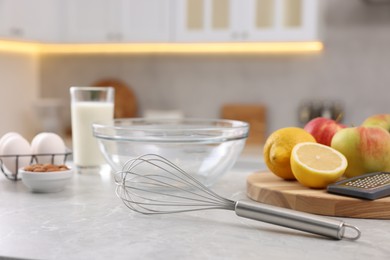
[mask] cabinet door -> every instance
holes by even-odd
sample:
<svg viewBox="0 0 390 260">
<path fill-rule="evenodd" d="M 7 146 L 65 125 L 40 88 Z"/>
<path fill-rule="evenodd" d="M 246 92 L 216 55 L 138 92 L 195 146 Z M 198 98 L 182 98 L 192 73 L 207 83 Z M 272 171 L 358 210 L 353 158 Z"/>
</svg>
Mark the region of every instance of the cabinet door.
<svg viewBox="0 0 390 260">
<path fill-rule="evenodd" d="M 69 42 L 105 42 L 109 41 L 114 42 L 120 42 L 122 36 L 120 31 L 121 25 L 121 0 L 67 0 L 65 7 L 66 14 L 65 23 L 65 29 L 64 38 Z"/>
<path fill-rule="evenodd" d="M 123 22 L 122 26 L 123 40 L 127 42 L 168 42 L 170 39 L 170 34 L 171 18 L 170 14 L 171 4 L 171 0 L 123 0 L 123 5 L 122 12 Z"/>
<path fill-rule="evenodd" d="M 289 0 L 291 1 L 284 0 L 285 10 L 292 10 L 288 13 L 284 13 L 284 18 L 282 23 L 283 27 L 284 33 L 289 40 L 302 41 L 311 41 L 320 39 L 319 33 L 319 7 L 318 0 Z"/>
<path fill-rule="evenodd" d="M 210 42 L 217 41 L 230 41 L 237 25 L 233 22 L 234 13 L 239 13 L 242 8 L 242 6 L 238 4 L 233 0 L 175 0 L 175 32 L 174 37 L 176 41 L 191 42 L 196 42 L 205 41 Z"/>
<path fill-rule="evenodd" d="M 266 41 L 301 41 L 318 40 L 317 30 L 318 20 L 317 0 L 176 0 L 176 16 L 177 20 L 175 30 L 175 39 L 179 41 L 202 41 L 206 42 L 221 41 L 238 42 L 255 41 L 259 42 Z"/>
<path fill-rule="evenodd" d="M 50 41 L 58 41 L 60 36 L 60 7 L 57 0 L 0 0 L 0 36 L 7 38 L 21 40 L 19 39 L 27 40 Z"/>
<path fill-rule="evenodd" d="M 249 41 L 307 41 L 318 40 L 318 5 L 317 0 L 248 0 L 251 1 L 249 8 L 247 9 L 250 19 L 245 26 L 247 29 L 249 37 L 248 38 Z"/>
</svg>

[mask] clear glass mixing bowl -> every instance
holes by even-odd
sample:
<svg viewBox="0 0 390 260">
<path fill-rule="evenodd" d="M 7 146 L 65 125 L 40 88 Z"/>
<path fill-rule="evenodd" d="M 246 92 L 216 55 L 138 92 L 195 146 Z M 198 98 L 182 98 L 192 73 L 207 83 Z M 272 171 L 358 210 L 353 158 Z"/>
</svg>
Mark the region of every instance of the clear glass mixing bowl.
<svg viewBox="0 0 390 260">
<path fill-rule="evenodd" d="M 155 154 L 164 157 L 195 177 L 201 182 L 208 186 L 212 185 L 218 178 L 229 171 L 236 161 L 240 154 L 245 144 L 249 129 L 249 125 L 245 122 L 230 120 L 208 119 L 160 119 L 130 118 L 128 119 L 116 119 L 104 122 L 98 122 L 93 124 L 93 134 L 97 138 L 100 149 L 106 160 L 115 172 L 121 170 L 125 163 L 130 160 L 146 154 Z"/>
</svg>

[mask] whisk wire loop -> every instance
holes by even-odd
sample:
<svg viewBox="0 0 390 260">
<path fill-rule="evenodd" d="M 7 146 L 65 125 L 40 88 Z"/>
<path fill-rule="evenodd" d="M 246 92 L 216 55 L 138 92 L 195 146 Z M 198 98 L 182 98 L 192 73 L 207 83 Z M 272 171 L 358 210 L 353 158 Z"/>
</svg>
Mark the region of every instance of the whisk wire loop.
<svg viewBox="0 0 390 260">
<path fill-rule="evenodd" d="M 173 176 L 182 182 L 190 186 L 194 186 L 199 190 L 212 196 L 216 199 L 220 199 L 221 201 L 225 202 L 227 199 L 217 194 L 205 186 L 199 181 L 194 177 L 170 161 L 163 157 L 155 154 L 146 154 L 135 159 L 128 161 L 129 166 L 126 163 L 124 169 L 130 171 L 138 165 L 143 163 L 147 163 L 163 171 L 169 175 Z M 161 172 L 159 172 L 157 177 L 161 177 Z M 163 166 L 159 165 L 160 162 Z"/>
<path fill-rule="evenodd" d="M 168 160 L 158 155 L 152 154 L 147 154 L 126 162 L 122 170 L 116 173 L 115 178 L 117 186 L 116 193 L 129 208 L 137 212 L 145 214 L 159 214 L 190 211 L 209 209 L 234 209 L 234 202 L 222 197 L 210 190 L 195 178 Z"/>
<path fill-rule="evenodd" d="M 187 199 L 187 197 L 178 194 L 183 194 L 183 192 L 187 192 L 197 197 L 191 198 L 192 204 L 199 202 L 212 203 L 214 202 L 208 197 L 190 190 L 186 190 L 180 187 L 176 187 L 168 182 L 164 182 L 160 180 L 154 179 L 152 177 L 156 175 L 149 175 L 143 176 L 135 175 L 139 177 L 148 179 L 155 182 L 145 182 L 139 181 L 136 185 L 132 184 L 124 184 L 125 188 L 134 190 L 135 191 L 147 191 L 154 194 L 160 195 L 164 197 L 167 197 L 183 199 Z M 169 187 L 167 188 L 177 188 L 177 190 L 182 192 L 171 194 L 172 193 L 165 193 L 159 189 L 152 189 L 156 187 L 159 188 Z M 152 201 L 164 202 L 163 201 L 154 199 L 154 200 L 149 199 Z M 165 176 L 169 181 L 173 179 Z M 144 187 L 145 184 L 145 188 L 139 188 Z M 165 204 L 168 205 L 168 203 Z"/>
</svg>

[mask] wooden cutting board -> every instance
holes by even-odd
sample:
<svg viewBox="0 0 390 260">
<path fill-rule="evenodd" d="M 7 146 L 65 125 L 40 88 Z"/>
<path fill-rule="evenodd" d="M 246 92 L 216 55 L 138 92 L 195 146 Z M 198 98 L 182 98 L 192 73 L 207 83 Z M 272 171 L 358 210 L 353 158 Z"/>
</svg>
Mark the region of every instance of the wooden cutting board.
<svg viewBox="0 0 390 260">
<path fill-rule="evenodd" d="M 373 201 L 331 194 L 326 192 L 326 190 L 311 189 L 303 186 L 296 181 L 286 181 L 269 172 L 256 172 L 248 176 L 247 181 L 247 196 L 256 201 L 263 203 L 310 213 L 322 215 L 342 217 L 362 218 L 383 219 L 390 219 L 390 197 L 378 199 Z"/>
</svg>

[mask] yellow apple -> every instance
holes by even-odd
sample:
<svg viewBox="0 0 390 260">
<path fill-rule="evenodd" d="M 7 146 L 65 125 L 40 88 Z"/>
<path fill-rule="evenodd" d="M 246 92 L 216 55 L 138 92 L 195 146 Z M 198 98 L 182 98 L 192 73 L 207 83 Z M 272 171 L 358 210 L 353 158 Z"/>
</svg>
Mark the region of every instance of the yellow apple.
<svg viewBox="0 0 390 260">
<path fill-rule="evenodd" d="M 390 131 L 390 114 L 375 114 L 377 115 L 373 115 L 367 118 L 366 118 L 362 124 L 362 126 L 378 126 L 383 128 L 387 130 L 388 131 Z"/>
<path fill-rule="evenodd" d="M 361 126 L 357 127 L 352 127 L 341 129 L 334 135 L 331 143 L 331 147 L 334 148 L 343 154 L 348 159 L 348 166 L 345 172 L 345 177 L 351 177 L 378 171 L 390 171 L 390 133 L 381 127 L 372 127 Z"/>
</svg>

